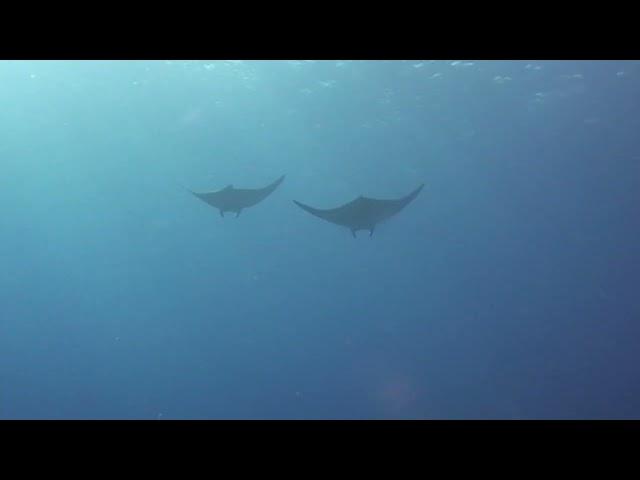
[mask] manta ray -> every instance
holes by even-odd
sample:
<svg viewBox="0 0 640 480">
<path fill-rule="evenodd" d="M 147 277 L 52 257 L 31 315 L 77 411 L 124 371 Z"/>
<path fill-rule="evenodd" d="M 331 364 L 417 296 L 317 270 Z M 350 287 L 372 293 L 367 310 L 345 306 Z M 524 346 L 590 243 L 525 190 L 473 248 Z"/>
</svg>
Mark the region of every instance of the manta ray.
<svg viewBox="0 0 640 480">
<path fill-rule="evenodd" d="M 257 189 L 236 189 L 233 185 L 229 185 L 223 189 L 218 191 L 203 193 L 197 193 L 187 189 L 191 193 L 198 198 L 208 204 L 218 209 L 223 218 L 225 212 L 232 212 L 236 213 L 236 219 L 244 209 L 256 205 L 268 196 L 283 182 L 285 175 L 282 175 L 280 178 L 265 187 Z"/>
<path fill-rule="evenodd" d="M 304 210 L 322 219 L 335 224 L 349 228 L 354 238 L 356 237 L 356 232 L 360 230 L 368 230 L 372 236 L 377 224 L 386 220 L 395 215 L 416 198 L 424 186 L 424 183 L 406 196 L 399 199 L 393 199 L 389 200 L 381 199 L 377 199 L 360 196 L 354 200 L 337 208 L 329 209 L 317 209 L 294 200 L 294 203 Z"/>
</svg>

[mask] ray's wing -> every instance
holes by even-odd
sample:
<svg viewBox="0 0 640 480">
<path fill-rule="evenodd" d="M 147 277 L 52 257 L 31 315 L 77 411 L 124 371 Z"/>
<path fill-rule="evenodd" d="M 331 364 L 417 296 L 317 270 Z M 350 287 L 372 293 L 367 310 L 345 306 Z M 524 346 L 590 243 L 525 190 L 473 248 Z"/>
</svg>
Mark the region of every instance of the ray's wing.
<svg viewBox="0 0 640 480">
<path fill-rule="evenodd" d="M 426 185 L 422 184 L 406 196 L 399 200 L 401 207 L 402 208 L 403 208 L 414 200 L 422 190 L 424 186 Z"/>
<path fill-rule="evenodd" d="M 216 206 L 218 202 L 217 201 L 219 197 L 220 193 L 228 189 L 228 187 L 222 190 L 211 192 L 206 192 L 198 193 L 200 192 L 195 192 L 186 187 L 183 187 L 194 196 L 197 198 L 210 205 Z"/>
<path fill-rule="evenodd" d="M 285 175 L 284 175 L 265 187 L 258 189 L 239 189 L 235 191 L 236 197 L 238 200 L 245 208 L 257 204 L 263 200 L 276 190 L 279 185 L 283 182 Z"/>
<path fill-rule="evenodd" d="M 313 215 L 329 222 L 340 225 L 345 225 L 340 220 L 342 215 L 341 214 L 345 206 L 343 206 L 331 209 L 317 209 L 313 207 L 309 206 L 297 201 L 293 200 L 294 203 L 304 210 Z"/>
<path fill-rule="evenodd" d="M 376 219 L 376 223 L 383 221 L 397 214 L 417 197 L 420 192 L 423 189 L 424 183 L 406 196 L 399 199 L 394 199 L 390 200 L 384 199 L 378 199 L 363 197 L 363 198 L 372 208 L 375 212 Z"/>
<path fill-rule="evenodd" d="M 283 175 L 272 183 L 261 189 L 255 190 L 259 202 L 268 196 L 284 181 L 285 175 Z"/>
</svg>

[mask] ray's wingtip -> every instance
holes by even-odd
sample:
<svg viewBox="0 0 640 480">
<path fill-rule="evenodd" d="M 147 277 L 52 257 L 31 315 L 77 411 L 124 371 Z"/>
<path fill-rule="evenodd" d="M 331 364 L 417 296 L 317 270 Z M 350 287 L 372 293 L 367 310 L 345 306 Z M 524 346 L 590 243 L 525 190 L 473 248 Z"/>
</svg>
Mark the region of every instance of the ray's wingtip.
<svg viewBox="0 0 640 480">
<path fill-rule="evenodd" d="M 298 201 L 294 200 L 292 200 L 294 204 L 295 204 L 300 208 L 308 212 L 311 211 L 311 207 Z"/>
<path fill-rule="evenodd" d="M 272 186 L 277 187 L 283 182 L 286 176 L 286 174 L 283 174 L 278 178 L 271 184 Z"/>
<path fill-rule="evenodd" d="M 408 202 L 413 201 L 420 193 L 426 184 L 422 183 L 416 188 L 404 197 L 405 201 Z"/>
<path fill-rule="evenodd" d="M 178 184 L 182 189 L 195 196 L 198 196 L 198 193 L 195 192 L 182 183 L 180 181 Z"/>
</svg>

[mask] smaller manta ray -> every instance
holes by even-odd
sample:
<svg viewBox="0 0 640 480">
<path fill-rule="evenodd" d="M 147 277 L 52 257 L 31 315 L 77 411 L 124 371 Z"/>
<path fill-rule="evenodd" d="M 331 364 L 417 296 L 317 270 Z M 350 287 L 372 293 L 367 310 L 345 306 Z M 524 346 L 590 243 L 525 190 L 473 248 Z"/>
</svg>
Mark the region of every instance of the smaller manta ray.
<svg viewBox="0 0 640 480">
<path fill-rule="evenodd" d="M 187 189 L 191 193 L 198 198 L 208 204 L 218 209 L 223 218 L 225 212 L 232 212 L 236 213 L 236 219 L 244 209 L 256 205 L 268 196 L 281 184 L 285 177 L 284 175 L 277 180 L 263 188 L 257 189 L 237 189 L 230 185 L 219 191 L 203 193 L 197 193 Z"/>
<path fill-rule="evenodd" d="M 317 209 L 298 202 L 294 200 L 294 203 L 306 211 L 320 218 L 332 223 L 349 228 L 355 239 L 357 230 L 368 230 L 372 236 L 377 224 L 386 220 L 398 213 L 407 205 L 416 198 L 424 186 L 424 183 L 406 196 L 399 199 L 387 200 L 369 198 L 362 196 L 346 204 L 336 208 L 330 209 Z"/>
</svg>

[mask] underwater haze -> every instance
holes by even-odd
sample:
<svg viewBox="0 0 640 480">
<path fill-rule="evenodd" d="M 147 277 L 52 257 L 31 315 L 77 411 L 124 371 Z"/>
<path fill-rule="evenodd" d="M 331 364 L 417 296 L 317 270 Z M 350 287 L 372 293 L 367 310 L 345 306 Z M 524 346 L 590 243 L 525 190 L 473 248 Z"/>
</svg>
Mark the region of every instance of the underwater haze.
<svg viewBox="0 0 640 480">
<path fill-rule="evenodd" d="M 640 227 L 640 62 L 636 61 L 0 61 L 0 419 L 640 419 Z M 423 190 L 407 207 L 369 233 L 333 224 L 299 209 L 294 200 L 318 209 L 336 208 L 360 197 L 398 200 L 425 183 Z M 286 174 L 285 180 L 266 199 L 237 215 L 220 213 L 188 192 L 263 188 Z"/>
</svg>

